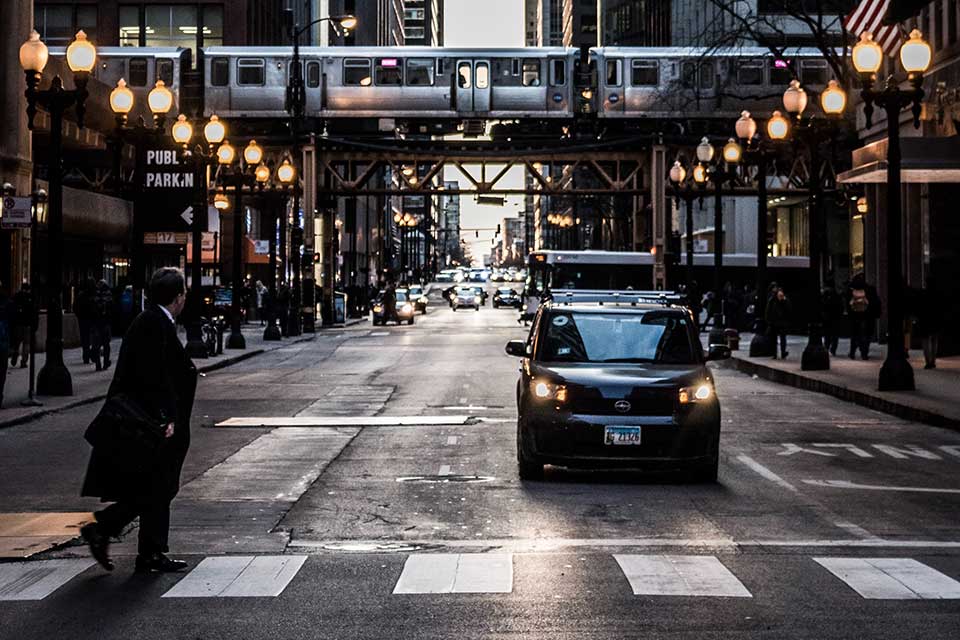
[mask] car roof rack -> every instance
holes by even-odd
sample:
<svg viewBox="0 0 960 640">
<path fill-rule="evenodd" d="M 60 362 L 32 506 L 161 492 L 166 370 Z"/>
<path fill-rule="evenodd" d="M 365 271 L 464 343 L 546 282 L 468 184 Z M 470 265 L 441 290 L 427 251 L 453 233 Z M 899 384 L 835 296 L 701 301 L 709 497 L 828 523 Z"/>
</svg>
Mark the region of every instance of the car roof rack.
<svg viewBox="0 0 960 640">
<path fill-rule="evenodd" d="M 687 300 L 685 295 L 671 291 L 647 290 L 648 291 L 628 290 L 615 291 L 611 290 L 592 290 L 554 289 L 551 294 L 550 299 L 556 304 L 564 305 L 577 303 L 618 304 L 627 304 L 634 306 L 639 304 L 648 305 L 659 305 L 665 307 L 676 305 L 686 305 Z"/>
</svg>

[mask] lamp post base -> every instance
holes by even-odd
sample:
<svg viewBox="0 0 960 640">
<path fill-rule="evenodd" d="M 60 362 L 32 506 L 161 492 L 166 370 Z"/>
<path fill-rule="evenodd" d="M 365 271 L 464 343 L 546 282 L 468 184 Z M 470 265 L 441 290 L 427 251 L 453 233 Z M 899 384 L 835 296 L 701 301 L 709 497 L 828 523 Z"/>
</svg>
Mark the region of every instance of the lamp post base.
<svg viewBox="0 0 960 640">
<path fill-rule="evenodd" d="M 801 357 L 801 370 L 806 371 L 821 371 L 830 369 L 830 358 L 828 350 L 824 347 L 822 339 L 819 325 L 811 325 L 809 331 L 809 338 Z"/>
<path fill-rule="evenodd" d="M 37 376 L 37 394 L 47 396 L 73 396 L 72 383 L 72 379 L 69 371 L 61 361 L 60 363 L 48 363 L 40 370 Z"/>
<path fill-rule="evenodd" d="M 232 328 L 226 344 L 226 349 L 235 349 L 239 350 L 246 349 L 246 341 L 241 331 L 236 328 Z"/>
<path fill-rule="evenodd" d="M 749 357 L 771 357 L 776 355 L 776 344 L 769 337 L 766 333 L 766 327 L 762 324 L 758 324 L 753 337 L 751 340 L 749 348 Z"/>
<path fill-rule="evenodd" d="M 886 358 L 880 370 L 878 388 L 879 391 L 911 391 L 916 390 L 913 369 L 908 360 L 901 355 L 893 355 Z"/>
<path fill-rule="evenodd" d="M 725 327 L 721 326 L 720 316 L 717 316 L 714 321 L 714 325 L 711 329 L 708 336 L 708 344 L 713 345 L 717 344 L 722 345 L 726 345 L 727 343 Z"/>
<path fill-rule="evenodd" d="M 264 341 L 281 341 L 282 337 L 280 328 L 275 319 L 271 318 L 268 323 L 264 331 L 263 338 Z"/>
</svg>

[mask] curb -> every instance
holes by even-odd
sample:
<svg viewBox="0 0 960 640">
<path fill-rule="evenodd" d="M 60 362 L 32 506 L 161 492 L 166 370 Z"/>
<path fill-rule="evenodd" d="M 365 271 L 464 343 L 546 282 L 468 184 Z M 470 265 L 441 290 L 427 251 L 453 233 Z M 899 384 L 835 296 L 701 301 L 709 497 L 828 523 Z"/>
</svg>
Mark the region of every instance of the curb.
<svg viewBox="0 0 960 640">
<path fill-rule="evenodd" d="M 960 430 L 960 421 L 926 410 L 832 383 L 753 362 L 734 356 L 724 365 L 775 383 L 824 394 L 874 410 L 908 420 L 953 430 Z"/>
<path fill-rule="evenodd" d="M 32 413 L 0 422 L 0 429 L 21 425 L 58 412 L 102 401 L 106 398 L 106 394 L 102 393 L 93 396 L 78 399 L 62 406 L 39 409 Z M 265 349 L 261 348 L 224 359 L 212 364 L 198 368 L 198 372 L 204 374 L 228 367 L 276 349 Z M 314 340 L 314 335 L 292 341 L 286 344 L 297 344 Z"/>
</svg>

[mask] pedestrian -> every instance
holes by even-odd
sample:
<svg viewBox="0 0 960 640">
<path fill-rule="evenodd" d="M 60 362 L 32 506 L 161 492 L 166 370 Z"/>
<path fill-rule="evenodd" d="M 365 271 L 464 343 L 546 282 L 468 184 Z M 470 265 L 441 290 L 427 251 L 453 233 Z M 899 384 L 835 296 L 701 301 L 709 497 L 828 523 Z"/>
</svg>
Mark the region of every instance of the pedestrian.
<svg viewBox="0 0 960 640">
<path fill-rule="evenodd" d="M 91 351 L 92 328 L 96 315 L 95 303 L 96 293 L 96 282 L 91 278 L 87 278 L 84 283 L 77 297 L 75 308 L 75 314 L 78 322 L 82 353 L 83 364 L 89 364 L 92 358 Z"/>
<path fill-rule="evenodd" d="M 25 282 L 13 298 L 14 312 L 14 318 L 11 335 L 11 343 L 10 347 L 11 359 L 10 366 L 16 366 L 18 357 L 20 355 L 21 368 L 27 368 L 30 349 L 31 332 L 36 330 L 39 319 L 30 284 Z"/>
<path fill-rule="evenodd" d="M 290 290 L 283 282 L 279 287 L 277 293 L 277 299 L 276 303 L 277 307 L 275 312 L 280 325 L 281 335 L 285 337 L 288 336 L 289 307 L 290 303 Z"/>
<path fill-rule="evenodd" d="M 396 288 L 393 281 L 388 282 L 383 294 L 384 312 L 384 324 L 389 321 L 396 321 L 399 325 L 399 318 L 397 314 L 397 309 Z"/>
<path fill-rule="evenodd" d="M 148 304 L 130 326 L 121 344 L 117 367 L 107 395 L 107 402 L 120 397 L 160 425 L 162 441 L 152 459 L 135 464 L 114 454 L 118 443 L 108 442 L 94 446 L 81 493 L 112 503 L 94 514 L 95 521 L 81 528 L 81 533 L 95 559 L 107 570 L 114 569 L 108 551 L 109 538 L 118 536 L 135 518 L 140 517 L 138 552 L 135 565 L 136 572 L 177 572 L 186 568 L 187 562 L 167 558 L 170 514 L 170 503 L 179 490 L 180 475 L 190 441 L 190 420 L 197 382 L 197 371 L 178 338 L 175 319 L 182 312 L 186 299 L 185 277 L 180 269 L 165 267 L 154 273 L 148 285 Z"/>
<path fill-rule="evenodd" d="M 789 354 L 787 350 L 787 334 L 792 316 L 792 303 L 786 296 L 783 288 L 778 288 L 768 303 L 765 312 L 765 317 L 770 338 L 774 348 L 773 356 L 776 360 L 776 341 L 779 336 L 781 358 L 786 359 Z"/>
<path fill-rule="evenodd" d="M 265 299 L 266 301 L 267 287 L 259 280 L 256 281 L 255 289 L 257 312 L 260 322 L 260 326 L 265 326 L 266 308 Z"/>
<path fill-rule="evenodd" d="M 8 296 L 5 288 L 0 281 L 0 408 L 2 408 L 4 387 L 7 375 L 10 346 L 11 333 L 15 315 L 15 309 L 14 305 Z"/>
<path fill-rule="evenodd" d="M 838 346 L 841 320 L 843 316 L 843 300 L 836 290 L 834 281 L 828 278 L 821 292 L 821 316 L 823 345 L 835 357 Z"/>
<path fill-rule="evenodd" d="M 932 276 L 927 276 L 926 285 L 920 293 L 916 315 L 917 320 L 916 329 L 921 340 L 925 362 L 925 370 L 936 369 L 936 361 L 939 343 L 939 335 L 943 329 L 944 323 L 944 301 L 940 298 Z"/>
<path fill-rule="evenodd" d="M 108 369 L 111 364 L 111 353 L 112 323 L 114 304 L 112 291 L 105 280 L 100 280 L 97 284 L 94 300 L 93 316 L 91 320 L 90 339 L 90 354 L 97 371 Z"/>
<path fill-rule="evenodd" d="M 849 355 L 850 359 L 855 359 L 858 349 L 863 360 L 869 360 L 870 343 L 873 333 L 875 324 L 881 313 L 881 302 L 875 287 L 867 283 L 865 276 L 862 272 L 855 275 L 848 286 L 846 300 L 847 311 L 850 324 L 850 348 Z"/>
</svg>

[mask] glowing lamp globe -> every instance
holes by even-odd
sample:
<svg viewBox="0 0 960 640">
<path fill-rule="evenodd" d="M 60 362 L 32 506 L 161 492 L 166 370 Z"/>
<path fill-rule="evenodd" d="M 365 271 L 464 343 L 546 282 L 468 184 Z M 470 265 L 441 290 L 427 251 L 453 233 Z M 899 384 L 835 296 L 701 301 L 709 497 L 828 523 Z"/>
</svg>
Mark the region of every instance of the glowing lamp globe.
<svg viewBox="0 0 960 640">
<path fill-rule="evenodd" d="M 285 159 L 277 171 L 277 176 L 281 183 L 288 185 L 292 183 L 296 176 L 296 171 L 292 164 L 287 160 Z"/>
<path fill-rule="evenodd" d="M 208 144 L 214 145 L 222 142 L 226 136 L 226 128 L 216 115 L 211 115 L 210 119 L 204 128 L 204 136 Z"/>
<path fill-rule="evenodd" d="M 723 160 L 729 164 L 736 164 L 740 162 L 742 154 L 742 148 L 732 137 L 723 148 Z"/>
<path fill-rule="evenodd" d="M 802 114 L 808 103 L 808 97 L 805 91 L 800 85 L 799 81 L 794 78 L 790 83 L 783 95 L 783 103 L 787 113 L 798 116 Z"/>
<path fill-rule="evenodd" d="M 40 39 L 39 33 L 35 30 L 33 30 L 26 41 L 21 46 L 19 52 L 19 57 L 20 63 L 24 71 L 42 73 L 48 61 L 49 54 L 47 46 Z"/>
<path fill-rule="evenodd" d="M 757 130 L 757 124 L 748 111 L 743 111 L 740 118 L 737 121 L 735 125 L 735 129 L 738 139 L 749 141 L 755 137 Z"/>
<path fill-rule="evenodd" d="M 218 163 L 222 165 L 229 165 L 233 163 L 236 156 L 236 150 L 228 141 L 224 140 L 222 144 L 218 148 L 216 152 Z"/>
<path fill-rule="evenodd" d="M 70 69 L 75 73 L 88 72 L 92 71 L 96 63 L 96 47 L 88 40 L 85 31 L 81 30 L 76 33 L 75 39 L 68 47 L 66 52 L 67 62 Z"/>
<path fill-rule="evenodd" d="M 155 87 L 148 93 L 148 104 L 152 113 L 156 115 L 160 115 L 167 114 L 171 109 L 173 105 L 173 93 L 167 88 L 162 80 L 157 80 Z"/>
<path fill-rule="evenodd" d="M 846 92 L 839 85 L 836 80 L 830 80 L 827 87 L 820 96 L 821 106 L 825 114 L 832 115 L 839 115 L 843 113 L 845 109 L 847 99 Z"/>
<path fill-rule="evenodd" d="M 708 180 L 708 175 L 705 165 L 699 164 L 694 167 L 693 172 L 693 178 L 695 183 L 699 184 L 703 184 Z"/>
<path fill-rule="evenodd" d="M 930 46 L 922 37 L 921 32 L 917 29 L 912 29 L 909 40 L 903 44 L 900 50 L 900 57 L 903 68 L 910 74 L 922 74 L 929 68 L 932 57 L 932 51 Z"/>
<path fill-rule="evenodd" d="M 788 120 L 782 115 L 780 111 L 774 111 L 767 123 L 767 133 L 770 139 L 775 140 L 784 140 L 789 134 L 790 125 Z"/>
<path fill-rule="evenodd" d="M 715 151 L 713 147 L 710 143 L 708 137 L 703 137 L 696 150 L 697 159 L 703 163 L 708 163 L 713 159 Z"/>
<path fill-rule="evenodd" d="M 671 182 L 675 184 L 679 184 L 683 182 L 686 176 L 686 172 L 685 170 L 679 161 L 676 161 L 671 168 L 669 174 L 669 178 Z"/>
<path fill-rule="evenodd" d="M 118 115 L 127 115 L 133 108 L 135 99 L 133 92 L 129 89 L 125 80 L 122 78 L 118 80 L 117 85 L 112 91 L 109 98 L 111 110 Z"/>
<path fill-rule="evenodd" d="M 176 143 L 183 145 L 187 145 L 190 141 L 193 135 L 193 128 L 190 122 L 187 120 L 185 115 L 182 114 L 178 116 L 176 123 L 172 126 L 172 135 Z"/>
<path fill-rule="evenodd" d="M 257 144 L 255 140 L 251 140 L 248 144 L 243 153 L 243 156 L 246 163 L 251 166 L 255 165 L 259 165 L 263 157 L 263 149 Z"/>
<path fill-rule="evenodd" d="M 867 31 L 861 34 L 859 42 L 853 47 L 852 54 L 853 64 L 856 70 L 862 74 L 874 74 L 878 71 L 882 64 L 883 52 L 880 46 L 873 39 L 873 35 Z"/>
</svg>

